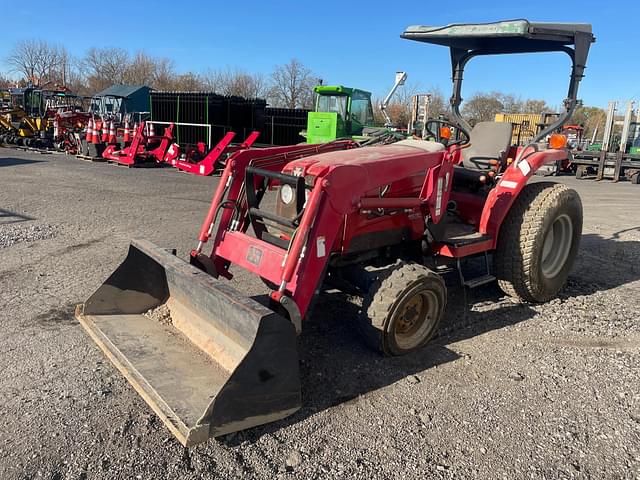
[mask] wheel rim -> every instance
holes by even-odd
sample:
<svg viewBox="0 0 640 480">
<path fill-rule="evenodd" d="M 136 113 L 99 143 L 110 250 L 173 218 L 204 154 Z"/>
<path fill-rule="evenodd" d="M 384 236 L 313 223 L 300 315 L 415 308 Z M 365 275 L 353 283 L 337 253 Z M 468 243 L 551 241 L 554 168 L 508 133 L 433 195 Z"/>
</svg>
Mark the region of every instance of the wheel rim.
<svg viewBox="0 0 640 480">
<path fill-rule="evenodd" d="M 562 214 L 556 218 L 547 233 L 543 244 L 542 261 L 542 273 L 547 278 L 552 278 L 558 275 L 566 263 L 571 248 L 573 233 L 573 226 L 570 217 L 566 214 Z"/>
<path fill-rule="evenodd" d="M 398 347 L 404 350 L 409 350 L 418 346 L 423 342 L 425 337 L 429 334 L 439 311 L 439 300 L 435 293 L 430 291 L 421 291 L 416 293 L 406 300 L 400 307 L 397 312 L 394 324 L 394 339 Z"/>
</svg>

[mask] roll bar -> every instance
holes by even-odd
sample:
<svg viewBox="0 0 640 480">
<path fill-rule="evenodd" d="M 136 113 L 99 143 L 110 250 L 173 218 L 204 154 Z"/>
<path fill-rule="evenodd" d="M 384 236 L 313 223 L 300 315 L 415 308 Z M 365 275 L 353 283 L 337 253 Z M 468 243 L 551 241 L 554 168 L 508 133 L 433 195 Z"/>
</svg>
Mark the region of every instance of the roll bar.
<svg viewBox="0 0 640 480">
<path fill-rule="evenodd" d="M 572 69 L 567 96 L 564 102 L 565 111 L 559 116 L 557 120 L 536 135 L 529 145 L 536 143 L 564 123 L 572 114 L 578 104 L 577 95 L 579 84 L 583 77 L 590 45 L 595 39 L 588 24 L 536 23 L 525 20 L 510 20 L 485 24 L 455 24 L 442 27 L 416 26 L 408 27 L 401 37 L 407 39 L 446 46 L 450 48 L 452 71 L 453 92 L 450 101 L 453 116 L 456 122 L 469 131 L 471 127 L 460 114 L 460 105 L 463 99 L 461 93 L 464 69 L 468 61 L 477 56 L 503 54 L 549 52 L 565 52 L 572 60 Z"/>
</svg>

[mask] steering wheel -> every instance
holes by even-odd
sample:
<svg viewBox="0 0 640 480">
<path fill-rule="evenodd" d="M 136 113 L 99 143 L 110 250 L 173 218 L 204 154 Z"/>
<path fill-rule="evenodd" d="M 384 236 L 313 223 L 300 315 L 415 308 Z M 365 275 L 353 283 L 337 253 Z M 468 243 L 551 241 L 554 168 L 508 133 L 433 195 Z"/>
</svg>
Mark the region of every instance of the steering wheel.
<svg viewBox="0 0 640 480">
<path fill-rule="evenodd" d="M 447 120 L 441 119 L 429 119 L 425 124 L 425 129 L 428 133 L 439 141 L 440 139 L 440 128 L 439 126 L 437 134 L 433 132 L 429 126 L 431 124 L 438 124 L 456 129 L 456 132 L 461 132 L 463 138 L 453 141 L 447 143 L 447 146 L 451 146 L 470 142 L 470 133 L 463 127 Z"/>
</svg>

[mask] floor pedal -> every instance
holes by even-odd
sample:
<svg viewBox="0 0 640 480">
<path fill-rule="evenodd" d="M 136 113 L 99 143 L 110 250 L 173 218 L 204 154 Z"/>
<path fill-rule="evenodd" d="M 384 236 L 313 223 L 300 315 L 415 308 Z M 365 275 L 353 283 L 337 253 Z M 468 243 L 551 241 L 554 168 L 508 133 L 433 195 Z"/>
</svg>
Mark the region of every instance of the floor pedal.
<svg viewBox="0 0 640 480">
<path fill-rule="evenodd" d="M 487 275 L 482 276 L 467 280 L 464 281 L 464 286 L 472 289 L 492 282 L 496 280 L 495 276 L 487 274 Z"/>
</svg>

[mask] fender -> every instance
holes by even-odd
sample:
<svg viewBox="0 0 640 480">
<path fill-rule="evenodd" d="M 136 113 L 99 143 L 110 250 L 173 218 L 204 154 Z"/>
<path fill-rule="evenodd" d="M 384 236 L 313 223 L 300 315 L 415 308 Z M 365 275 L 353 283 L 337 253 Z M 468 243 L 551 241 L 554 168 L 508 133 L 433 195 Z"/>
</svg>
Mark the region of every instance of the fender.
<svg viewBox="0 0 640 480">
<path fill-rule="evenodd" d="M 501 225 L 513 203 L 533 174 L 544 164 L 566 159 L 566 150 L 546 150 L 522 156 L 517 165 L 513 163 L 508 167 L 496 186 L 489 194 L 483 208 L 479 228 L 480 233 L 490 235 L 493 240 L 492 249 L 496 247 L 499 232 Z"/>
</svg>

